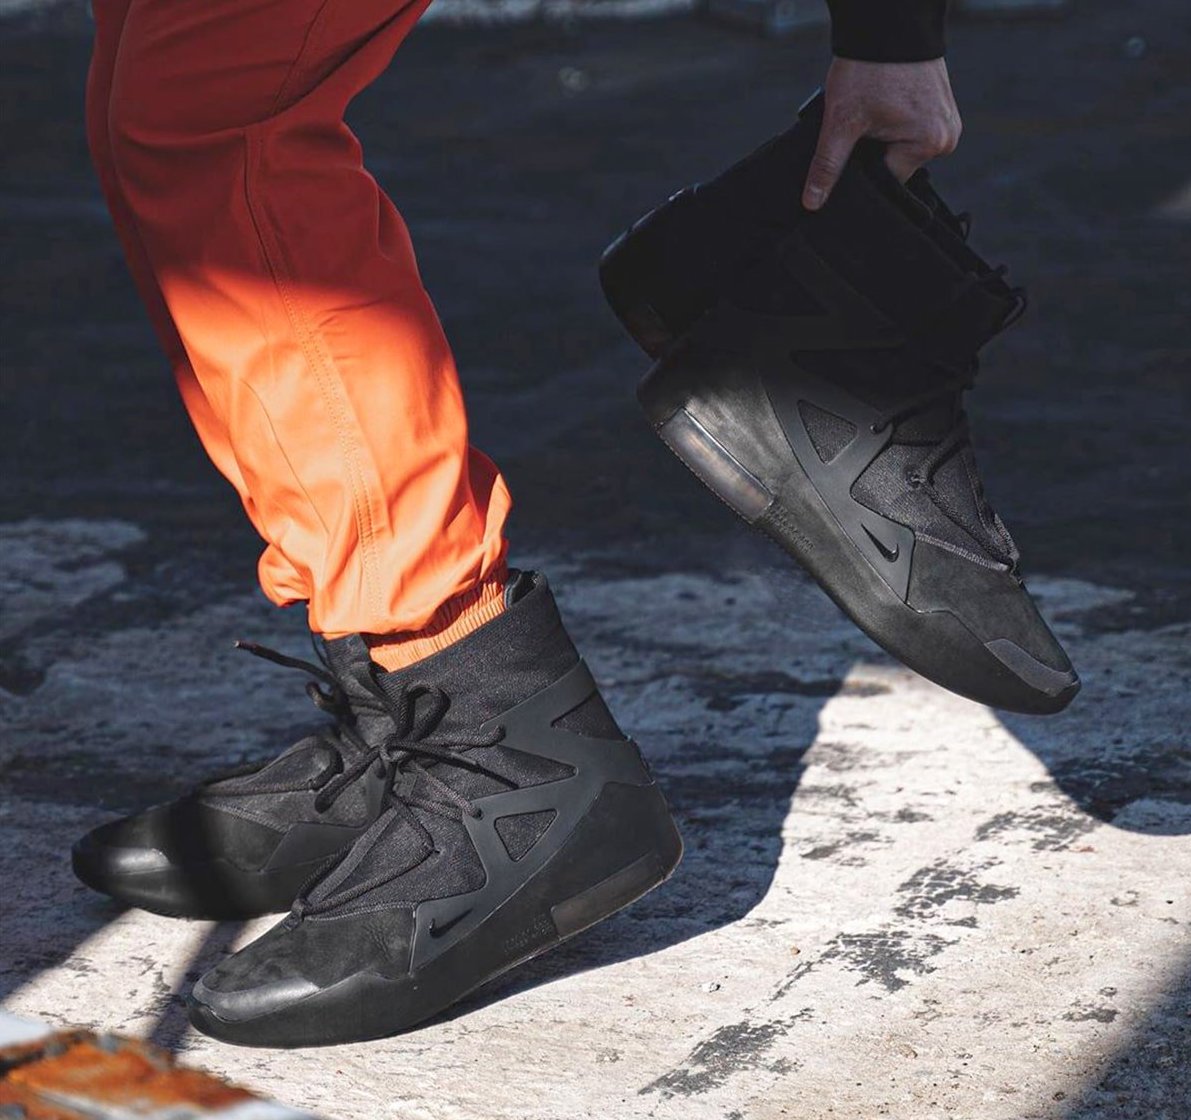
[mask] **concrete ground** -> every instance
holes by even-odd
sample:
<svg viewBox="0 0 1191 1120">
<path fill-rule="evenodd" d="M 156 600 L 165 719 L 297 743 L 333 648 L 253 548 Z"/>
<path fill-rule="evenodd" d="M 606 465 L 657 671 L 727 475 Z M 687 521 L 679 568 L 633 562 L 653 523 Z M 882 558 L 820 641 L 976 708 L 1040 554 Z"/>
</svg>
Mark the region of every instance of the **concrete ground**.
<svg viewBox="0 0 1191 1120">
<path fill-rule="evenodd" d="M 0 370 L 0 999 L 10 1012 L 144 1034 L 273 1098 L 341 1120 L 566 1120 L 602 1116 L 708 1120 L 1185 1118 L 1191 1094 L 1191 594 L 1187 388 L 1191 370 L 1191 35 L 1180 0 L 1129 6 L 1086 0 L 1067 23 L 957 26 L 950 55 L 968 133 L 938 177 L 947 196 L 976 214 L 975 243 L 1031 287 L 1033 312 L 990 350 L 971 411 L 991 493 L 1022 545 L 1031 582 L 1085 677 L 1085 690 L 1069 713 L 1049 721 L 1002 716 L 944 693 L 886 659 L 768 545 L 738 527 L 649 436 L 631 398 L 642 362 L 600 303 L 592 265 L 609 236 L 676 186 L 712 171 L 783 125 L 822 73 L 825 40 L 765 41 L 693 21 L 419 32 L 353 112 L 377 174 L 402 205 L 460 359 L 478 443 L 504 464 L 519 503 L 512 531 L 516 558 L 550 571 L 571 624 L 626 727 L 646 746 L 687 837 L 687 858 L 674 879 L 634 908 L 488 989 L 433 1026 L 385 1043 L 298 1054 L 235 1050 L 187 1033 L 179 996 L 202 970 L 258 928 L 172 921 L 114 908 L 73 882 L 65 852 L 81 829 L 180 790 L 229 762 L 278 750 L 312 718 L 296 677 L 228 651 L 237 635 L 302 652 L 302 617 L 271 610 L 251 588 L 257 543 L 197 446 L 137 304 L 87 165 L 79 114 L 88 40 L 71 21 L 35 31 L 0 22 L 0 325 L 4 342 Z"/>
</svg>

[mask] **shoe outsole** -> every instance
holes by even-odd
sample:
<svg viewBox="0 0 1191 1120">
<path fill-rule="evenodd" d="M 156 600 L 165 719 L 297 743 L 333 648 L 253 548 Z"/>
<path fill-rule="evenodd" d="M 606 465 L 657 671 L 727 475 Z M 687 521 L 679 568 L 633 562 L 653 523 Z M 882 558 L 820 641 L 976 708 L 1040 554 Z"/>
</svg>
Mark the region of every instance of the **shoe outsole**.
<svg viewBox="0 0 1191 1120">
<path fill-rule="evenodd" d="M 224 1042 L 255 1047 L 294 1048 L 368 1041 L 401 1033 L 430 1020 L 479 988 L 629 906 L 670 878 L 682 857 L 683 843 L 660 791 L 654 783 L 644 787 L 608 786 L 560 850 L 473 932 L 419 970 L 396 978 L 360 973 L 272 1013 L 236 1020 L 219 1016 L 209 1003 L 219 999 L 199 980 L 189 1001 L 190 1023 L 201 1032 Z"/>
</svg>

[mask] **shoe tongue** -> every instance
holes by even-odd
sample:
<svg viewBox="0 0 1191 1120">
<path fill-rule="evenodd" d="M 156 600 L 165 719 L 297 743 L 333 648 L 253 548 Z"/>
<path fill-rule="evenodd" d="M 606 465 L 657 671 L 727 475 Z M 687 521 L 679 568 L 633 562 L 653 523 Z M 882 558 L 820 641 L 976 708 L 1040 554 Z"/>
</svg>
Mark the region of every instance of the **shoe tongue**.
<svg viewBox="0 0 1191 1120">
<path fill-rule="evenodd" d="M 303 894 L 306 901 L 335 908 L 349 905 L 359 897 L 358 887 L 370 883 L 380 886 L 396 879 L 423 861 L 430 852 L 432 846 L 425 831 L 407 813 L 386 812 L 370 827 L 326 874 L 314 882 Z M 356 904 L 368 907 L 373 900 L 369 893 Z"/>
<path fill-rule="evenodd" d="M 933 487 L 945 501 L 949 517 L 924 492 L 915 497 L 905 494 L 904 475 L 917 467 L 952 430 L 962 410 L 962 395 L 958 390 L 896 422 L 892 441 L 861 477 L 860 491 L 875 499 L 874 508 L 892 503 L 905 521 L 917 529 L 965 550 L 978 550 L 998 561 L 1014 547 L 993 513 L 977 482 L 978 476 L 971 447 L 965 446 L 949 456 L 934 474 Z M 880 412 L 893 412 L 915 397 L 936 387 L 942 374 L 926 365 L 912 366 L 895 357 L 872 354 L 864 363 L 849 363 L 846 368 L 824 369 L 821 375 L 839 382 L 852 394 Z M 914 505 L 916 513 L 902 504 Z"/>
<path fill-rule="evenodd" d="M 975 457 L 970 447 L 964 447 L 941 466 L 934 476 L 934 488 L 942 495 L 966 532 L 987 551 L 990 558 L 1000 563 L 1006 563 L 1006 555 L 1016 559 L 1017 551 L 1015 543 L 991 506 L 978 479 Z"/>
<path fill-rule="evenodd" d="M 423 684 L 443 691 L 450 703 L 435 731 L 436 736 L 475 730 L 558 679 L 579 658 L 564 628 L 547 583 L 539 574 L 510 571 L 505 612 L 440 652 L 405 669 L 376 675 L 380 684 L 391 696 L 404 686 Z"/>
<path fill-rule="evenodd" d="M 356 726 L 362 735 L 371 745 L 392 732 L 392 721 L 386 712 L 378 709 L 378 701 L 371 686 L 374 680 L 384 687 L 386 679 L 398 675 L 383 670 L 372 661 L 367 644 L 360 635 L 354 634 L 338 639 L 324 640 L 324 651 L 328 666 L 351 703 L 356 719 Z"/>
</svg>

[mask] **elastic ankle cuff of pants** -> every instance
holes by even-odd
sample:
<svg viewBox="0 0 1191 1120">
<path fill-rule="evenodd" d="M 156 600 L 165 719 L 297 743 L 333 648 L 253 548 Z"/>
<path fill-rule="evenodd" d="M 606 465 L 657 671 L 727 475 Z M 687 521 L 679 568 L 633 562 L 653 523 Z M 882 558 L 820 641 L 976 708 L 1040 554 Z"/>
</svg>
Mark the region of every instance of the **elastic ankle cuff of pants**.
<svg viewBox="0 0 1191 1120">
<path fill-rule="evenodd" d="M 372 659 L 384 669 L 390 671 L 405 668 L 446 648 L 475 631 L 504 612 L 507 571 L 503 567 L 472 589 L 444 603 L 425 627 L 417 631 L 365 635 Z"/>
</svg>

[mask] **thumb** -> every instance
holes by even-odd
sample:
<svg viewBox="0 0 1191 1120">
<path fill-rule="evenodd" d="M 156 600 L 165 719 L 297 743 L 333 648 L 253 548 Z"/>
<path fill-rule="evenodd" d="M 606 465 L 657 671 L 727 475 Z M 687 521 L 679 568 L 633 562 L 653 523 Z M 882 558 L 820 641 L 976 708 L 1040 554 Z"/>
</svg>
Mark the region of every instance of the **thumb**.
<svg viewBox="0 0 1191 1120">
<path fill-rule="evenodd" d="M 825 115 L 817 146 L 810 165 L 802 196 L 802 206 L 811 211 L 820 209 L 826 202 L 841 175 L 854 147 L 862 132 L 858 126 L 835 117 L 828 111 Z"/>
</svg>

